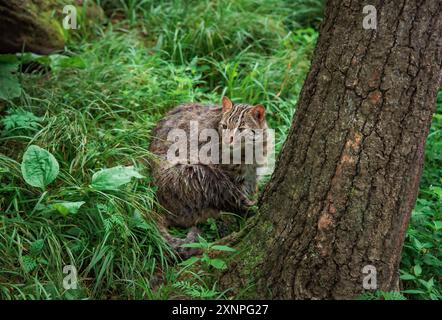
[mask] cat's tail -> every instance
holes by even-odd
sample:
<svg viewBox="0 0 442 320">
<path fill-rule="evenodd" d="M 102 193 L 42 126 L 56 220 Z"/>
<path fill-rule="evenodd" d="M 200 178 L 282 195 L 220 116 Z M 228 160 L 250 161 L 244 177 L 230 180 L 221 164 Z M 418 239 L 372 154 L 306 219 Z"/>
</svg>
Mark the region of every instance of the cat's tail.
<svg viewBox="0 0 442 320">
<path fill-rule="evenodd" d="M 198 236 L 200 234 L 200 230 L 196 227 L 192 227 L 189 231 L 185 238 L 181 238 L 172 236 L 164 225 L 159 225 L 159 230 L 162 235 L 167 242 L 173 249 L 179 257 L 183 259 L 187 259 L 192 256 L 196 255 L 201 254 L 201 250 L 197 248 L 190 248 L 184 247 L 181 245 L 197 242 Z"/>
</svg>

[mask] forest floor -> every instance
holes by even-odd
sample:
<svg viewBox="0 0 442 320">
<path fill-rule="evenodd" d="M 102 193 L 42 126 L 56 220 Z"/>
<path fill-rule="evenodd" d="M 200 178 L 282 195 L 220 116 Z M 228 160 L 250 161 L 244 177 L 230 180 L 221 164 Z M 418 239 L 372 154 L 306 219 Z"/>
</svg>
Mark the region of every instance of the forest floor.
<svg viewBox="0 0 442 320">
<path fill-rule="evenodd" d="M 62 55 L 38 56 L 24 53 L 19 64 L 20 96 L 0 104 L 0 129 L 0 299 L 114 299 L 230 298 L 228 291 L 220 292 L 210 275 L 215 268 L 224 268 L 223 261 L 209 258 L 198 261 L 200 268 L 189 268 L 187 263 L 178 263 L 156 228 L 155 216 L 158 210 L 147 164 L 150 131 L 167 110 L 180 103 L 195 101 L 217 105 L 224 94 L 236 102 L 259 103 L 266 107 L 269 126 L 276 130 L 276 152 L 280 150 L 290 124 L 315 45 L 322 7 L 322 1 L 241 0 L 233 2 L 223 1 L 172 1 L 153 5 L 154 1 L 123 1 L 105 8 L 119 14 L 102 25 L 80 20 L 81 29 L 69 31 L 67 49 Z M 363 295 L 363 299 L 442 299 L 442 94 L 441 90 L 426 147 L 425 165 L 418 198 L 407 234 L 401 264 L 402 294 L 378 293 Z M 51 153 L 59 166 L 59 172 L 53 181 L 41 188 L 26 184 L 21 168 L 22 158 L 29 145 L 37 145 Z M 245 221 L 227 214 L 219 221 L 209 220 L 204 226 L 202 245 L 208 253 L 212 248 L 210 244 L 224 234 L 226 221 L 230 221 L 230 228 L 240 228 Z M 134 171 L 125 171 L 131 181 L 117 188 L 99 186 L 95 172 L 119 166 L 134 166 Z M 78 273 L 78 289 L 63 289 L 63 267 L 73 265 Z"/>
</svg>

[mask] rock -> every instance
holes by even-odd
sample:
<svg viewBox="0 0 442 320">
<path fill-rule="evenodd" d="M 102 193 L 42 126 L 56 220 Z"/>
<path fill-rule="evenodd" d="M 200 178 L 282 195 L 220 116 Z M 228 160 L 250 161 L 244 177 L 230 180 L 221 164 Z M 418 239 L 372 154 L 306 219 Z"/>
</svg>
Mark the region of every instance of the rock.
<svg viewBox="0 0 442 320">
<path fill-rule="evenodd" d="M 65 43 L 70 32 L 74 32 L 77 30 L 71 30 L 67 31 L 62 28 L 62 22 L 64 17 L 63 10 L 65 5 L 74 5 L 77 10 L 77 18 L 79 23 L 87 27 L 93 24 L 102 23 L 105 18 L 104 12 L 100 6 L 91 1 L 75 0 L 0 0 L 0 54 L 5 53 L 15 53 L 24 51 L 28 51 L 40 54 L 47 54 L 64 49 Z M 83 21 L 79 20 L 83 17 Z"/>
<path fill-rule="evenodd" d="M 25 51 L 29 51 L 40 54 L 47 54 L 54 51 L 64 49 L 64 33 L 61 24 L 61 20 L 53 19 L 53 9 L 61 5 L 55 0 L 0 0 L 0 53 L 12 53 Z"/>
</svg>

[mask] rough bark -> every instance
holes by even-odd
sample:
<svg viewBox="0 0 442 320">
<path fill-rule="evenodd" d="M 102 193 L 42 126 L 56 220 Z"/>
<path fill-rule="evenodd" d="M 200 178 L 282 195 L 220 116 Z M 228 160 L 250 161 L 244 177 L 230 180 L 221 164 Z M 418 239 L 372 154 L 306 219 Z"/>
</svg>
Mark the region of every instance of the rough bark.
<svg viewBox="0 0 442 320">
<path fill-rule="evenodd" d="M 423 162 L 424 147 L 434 109 L 435 98 L 440 84 L 442 64 L 442 1 L 429 0 L 359 1 L 333 0 L 328 2 L 310 72 L 305 82 L 289 134 L 277 161 L 276 168 L 260 199 L 260 213 L 251 222 L 245 236 L 235 238 L 240 254 L 231 261 L 231 268 L 219 278 L 224 286 L 242 290 L 242 297 L 284 299 L 349 299 L 363 292 L 363 266 L 372 265 L 377 269 L 377 288 L 386 291 L 397 289 L 400 255 L 410 215 L 415 203 Z M 377 30 L 362 29 L 363 8 L 368 3 L 377 8 Z"/>
</svg>

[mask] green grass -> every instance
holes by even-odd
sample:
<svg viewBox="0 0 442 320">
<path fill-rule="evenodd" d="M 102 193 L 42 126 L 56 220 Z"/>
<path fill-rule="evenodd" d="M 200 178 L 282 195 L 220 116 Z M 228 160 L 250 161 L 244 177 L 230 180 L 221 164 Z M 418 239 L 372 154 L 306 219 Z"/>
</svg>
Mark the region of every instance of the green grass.
<svg viewBox="0 0 442 320">
<path fill-rule="evenodd" d="M 425 153 L 425 164 L 418 197 L 416 205 L 413 211 L 404 246 L 401 264 L 401 275 L 405 291 L 412 298 L 429 299 L 442 299 L 442 91 L 440 89 L 437 100 L 436 111 L 433 117 L 433 121 L 427 141 Z"/>
<path fill-rule="evenodd" d="M 165 1 L 101 0 L 102 5 L 111 18 L 104 25 L 84 22 L 85 28 L 70 32 L 66 55 L 73 57 L 64 61 L 54 57 L 44 62 L 53 69 L 47 72 L 19 73 L 22 95 L 0 105 L 5 115 L 1 121 L 0 150 L 0 293 L 0 299 L 78 298 L 123 299 L 220 298 L 224 296 L 210 280 L 210 270 L 206 268 L 199 271 L 178 264 L 156 228 L 155 190 L 149 178 L 148 151 L 150 130 L 168 109 L 182 102 L 197 101 L 205 103 L 219 102 L 222 95 L 226 94 L 236 101 L 264 104 L 267 108 L 269 125 L 276 130 L 277 152 L 281 146 L 290 125 L 296 102 L 309 66 L 317 35 L 315 28 L 321 16 L 322 1 L 305 0 L 301 1 L 252 0 L 228 1 Z M 442 100 L 441 95 L 426 150 L 426 164 L 417 206 L 408 232 L 401 269 L 416 278 L 404 281 L 405 289 L 423 291 L 404 293 L 409 298 L 435 298 L 441 295 L 441 229 L 436 227 L 441 219 L 441 156 Z M 46 188 L 46 194 L 24 183 L 20 169 L 22 155 L 29 144 L 35 144 L 51 152 L 60 164 L 60 175 Z M 98 191 L 90 186 L 93 173 L 118 165 L 133 165 L 147 178 L 134 180 L 119 191 Z M 66 291 L 62 286 L 64 265 L 73 265 L 78 269 L 79 289 Z M 50 205 L 58 201 L 85 201 L 77 213 L 64 216 L 51 209 Z M 205 239 L 214 240 L 220 236 L 221 222 L 211 221 L 203 226 Z M 429 291 L 427 283 L 432 277 L 434 283 Z"/>
</svg>

